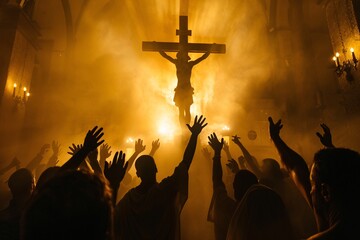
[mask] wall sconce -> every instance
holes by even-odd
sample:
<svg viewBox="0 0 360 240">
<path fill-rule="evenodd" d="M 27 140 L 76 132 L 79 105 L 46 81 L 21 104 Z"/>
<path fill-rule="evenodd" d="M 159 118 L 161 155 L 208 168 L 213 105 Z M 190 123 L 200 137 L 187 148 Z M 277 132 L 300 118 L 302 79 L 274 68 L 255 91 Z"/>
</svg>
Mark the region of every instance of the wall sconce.
<svg viewBox="0 0 360 240">
<path fill-rule="evenodd" d="M 25 87 L 23 88 L 23 92 L 22 96 L 17 94 L 17 85 L 18 84 L 14 83 L 13 88 L 13 92 L 12 96 L 14 101 L 16 105 L 21 104 L 26 104 L 27 100 L 28 101 L 30 94 L 27 90 L 27 88 Z"/>
<path fill-rule="evenodd" d="M 353 68 L 356 72 L 357 68 L 357 65 L 358 61 L 355 55 L 354 49 L 350 47 L 350 51 L 352 55 L 352 60 L 346 60 L 341 64 L 339 59 L 340 55 L 337 51 L 334 57 L 333 56 L 333 60 L 335 63 L 336 69 L 335 71 L 339 77 L 345 72 L 347 81 L 352 82 L 354 79 L 353 74 L 352 76 L 351 71 Z M 346 53 L 346 50 L 344 50 L 344 53 Z"/>
</svg>

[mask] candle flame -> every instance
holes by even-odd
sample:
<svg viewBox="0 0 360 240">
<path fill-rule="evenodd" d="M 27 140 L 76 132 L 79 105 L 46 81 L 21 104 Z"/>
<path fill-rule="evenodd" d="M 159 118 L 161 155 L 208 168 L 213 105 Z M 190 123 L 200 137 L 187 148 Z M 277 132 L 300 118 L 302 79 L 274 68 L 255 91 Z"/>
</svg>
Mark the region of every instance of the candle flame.
<svg viewBox="0 0 360 240">
<path fill-rule="evenodd" d="M 337 51 L 335 55 L 337 57 L 339 57 L 340 55 Z"/>
<path fill-rule="evenodd" d="M 14 86 L 15 89 L 17 87 L 17 83 L 14 83 L 13 87 Z"/>
<path fill-rule="evenodd" d="M 30 95 L 29 91 L 26 95 L 28 98 Z"/>
<path fill-rule="evenodd" d="M 23 89 L 25 93 L 27 90 L 27 88 L 25 87 Z"/>
<path fill-rule="evenodd" d="M 354 52 L 354 48 L 350 48 L 350 51 L 353 53 Z"/>
<path fill-rule="evenodd" d="M 336 61 L 336 57 L 335 56 L 331 59 L 334 61 Z"/>
</svg>

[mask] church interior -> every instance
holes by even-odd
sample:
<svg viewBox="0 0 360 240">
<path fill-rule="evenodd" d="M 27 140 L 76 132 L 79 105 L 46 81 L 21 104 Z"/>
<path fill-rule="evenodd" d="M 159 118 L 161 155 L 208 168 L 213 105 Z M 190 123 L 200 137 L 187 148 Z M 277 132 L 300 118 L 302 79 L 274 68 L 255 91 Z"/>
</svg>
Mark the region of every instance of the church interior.
<svg viewBox="0 0 360 240">
<path fill-rule="evenodd" d="M 181 160 L 183 148 L 177 147 L 182 140 L 182 132 L 178 119 L 178 110 L 173 101 L 174 90 L 177 80 L 175 67 L 156 52 L 143 51 L 141 42 L 177 42 L 181 0 L 106 0 L 102 1 L 36 0 L 0 0 L 0 168 L 7 165 L 15 156 L 25 163 L 35 155 L 44 143 L 50 143 L 55 140 L 61 144 L 60 165 L 68 159 L 68 147 L 73 143 L 81 143 L 87 130 L 96 125 L 104 128 L 106 142 L 115 150 L 122 149 L 129 155 L 134 151 L 134 140 L 143 138 L 149 151 L 153 140 L 160 139 L 158 179 L 162 179 L 171 174 L 176 163 Z M 360 151 L 360 73 L 358 61 L 360 57 L 360 1 L 356 0 L 221 0 L 216 1 L 200 0 L 188 0 L 187 5 L 188 26 L 191 33 L 187 40 L 192 43 L 225 44 L 226 53 L 211 53 L 208 58 L 192 69 L 191 82 L 194 91 L 191 109 L 192 118 L 196 115 L 205 115 L 209 124 L 201 135 L 195 159 L 189 174 L 190 182 L 189 198 L 182 214 L 183 239 L 213 239 L 211 225 L 205 221 L 212 190 L 202 186 L 211 186 L 211 165 L 202 159 L 201 148 L 207 144 L 207 136 L 214 131 L 227 140 L 234 155 L 240 152 L 231 142 L 231 136 L 237 134 L 248 148 L 260 159 L 268 156 L 278 159 L 277 152 L 270 140 L 268 130 L 268 116 L 281 120 L 284 124 L 283 136 L 310 164 L 314 153 L 322 147 L 315 134 L 320 129 L 320 124 L 325 123 L 331 128 L 334 144 Z M 189 52 L 190 59 L 195 59 L 202 55 L 196 52 Z M 191 212 L 195 209 L 199 212 L 196 216 Z"/>
</svg>

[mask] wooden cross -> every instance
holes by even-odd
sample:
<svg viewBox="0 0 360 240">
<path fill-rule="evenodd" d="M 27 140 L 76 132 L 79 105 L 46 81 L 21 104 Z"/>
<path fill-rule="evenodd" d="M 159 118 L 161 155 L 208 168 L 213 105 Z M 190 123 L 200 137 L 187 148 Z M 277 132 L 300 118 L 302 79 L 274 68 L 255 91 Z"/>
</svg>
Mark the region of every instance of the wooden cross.
<svg viewBox="0 0 360 240">
<path fill-rule="evenodd" d="M 179 28 L 176 33 L 179 37 L 179 42 L 148 42 L 146 41 L 142 42 L 142 50 L 145 51 L 160 52 L 161 55 L 176 65 L 177 70 L 178 84 L 175 89 L 174 103 L 179 107 L 179 115 L 180 125 L 184 128 L 189 123 L 191 118 L 190 109 L 192 102 L 193 89 L 190 82 L 191 70 L 193 66 L 206 58 L 209 53 L 226 53 L 226 48 L 225 44 L 190 43 L 187 41 L 192 32 L 188 28 L 188 19 L 187 12 L 188 0 L 181 0 L 180 5 Z M 204 55 L 196 60 L 188 62 L 189 59 L 188 54 L 189 52 L 196 53 L 204 53 Z M 183 53 L 178 56 L 181 58 L 174 59 L 166 54 L 164 52 L 174 52 Z"/>
<path fill-rule="evenodd" d="M 188 28 L 188 16 L 179 16 L 179 29 L 175 31 L 179 38 L 179 42 L 158 42 L 142 41 L 142 50 L 144 51 L 161 52 L 159 51 L 170 52 L 177 52 L 181 51 L 186 53 L 190 52 L 195 53 L 204 53 L 208 52 L 213 53 L 226 53 L 226 48 L 225 44 L 217 44 L 195 43 L 188 43 L 188 36 L 191 36 L 192 32 Z"/>
</svg>

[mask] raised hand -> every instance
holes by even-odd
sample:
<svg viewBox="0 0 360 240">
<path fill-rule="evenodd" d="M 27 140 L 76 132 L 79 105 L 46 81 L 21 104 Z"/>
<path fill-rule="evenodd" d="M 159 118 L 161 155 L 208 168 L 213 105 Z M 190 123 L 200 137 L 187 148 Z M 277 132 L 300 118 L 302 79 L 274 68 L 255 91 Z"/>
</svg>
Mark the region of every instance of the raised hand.
<svg viewBox="0 0 360 240">
<path fill-rule="evenodd" d="M 83 145 L 84 149 L 85 149 L 90 152 L 96 148 L 104 142 L 104 140 L 101 140 L 102 136 L 104 135 L 103 130 L 103 128 L 99 128 L 98 130 L 98 126 L 96 126 L 91 130 L 89 130 L 84 140 L 84 144 Z"/>
<path fill-rule="evenodd" d="M 60 151 L 60 144 L 56 141 L 52 141 L 51 147 L 52 147 L 53 154 L 55 155 L 59 155 Z"/>
<path fill-rule="evenodd" d="M 158 138 L 156 141 L 155 139 L 152 143 L 152 151 L 154 151 L 154 152 L 158 150 L 160 146 L 160 142 Z"/>
<path fill-rule="evenodd" d="M 146 146 L 144 145 L 143 144 L 143 140 L 141 139 L 137 139 L 139 140 L 135 141 L 135 152 L 139 154 L 145 150 Z"/>
<path fill-rule="evenodd" d="M 204 157 L 207 159 L 211 160 L 211 154 L 207 147 L 203 147 L 201 151 L 202 152 Z"/>
<path fill-rule="evenodd" d="M 203 118 L 202 114 L 198 120 L 198 116 L 195 116 L 194 122 L 193 126 L 191 126 L 188 124 L 186 124 L 188 128 L 191 132 L 191 133 L 195 135 L 199 135 L 202 130 L 207 124 L 206 122 L 205 124 L 206 118 Z"/>
<path fill-rule="evenodd" d="M 106 143 L 102 145 L 101 144 L 100 151 L 100 159 L 106 159 L 111 156 L 112 152 L 111 150 L 110 152 L 111 147 L 112 146 L 110 146 Z"/>
<path fill-rule="evenodd" d="M 209 142 L 208 142 L 211 147 L 212 147 L 215 152 L 216 153 L 220 153 L 222 148 L 223 148 L 224 143 L 224 139 L 222 137 L 221 141 L 221 143 L 218 139 L 215 133 L 214 133 L 209 136 L 208 137 Z"/>
<path fill-rule="evenodd" d="M 320 141 L 325 147 L 330 148 L 334 148 L 334 146 L 332 142 L 332 137 L 330 129 L 326 124 L 320 124 L 324 132 L 323 134 L 316 132 L 316 135 L 319 137 Z"/>
<path fill-rule="evenodd" d="M 230 161 L 229 159 L 227 164 L 226 162 L 226 166 L 230 169 L 232 173 L 237 174 L 235 173 L 239 172 L 240 169 L 238 164 L 234 159 L 230 159 Z"/>
<path fill-rule="evenodd" d="M 71 155 L 75 155 L 83 146 L 82 144 L 75 145 L 73 142 L 72 146 L 69 146 L 70 152 L 66 152 Z"/>
<path fill-rule="evenodd" d="M 44 144 L 41 148 L 39 154 L 42 155 L 49 150 L 50 146 L 50 144 Z"/>
<path fill-rule="evenodd" d="M 9 165 L 9 166 L 14 167 L 15 166 L 16 167 L 20 166 L 20 161 L 15 157 L 14 157 Z"/>
<path fill-rule="evenodd" d="M 150 156 L 154 156 L 154 155 L 159 148 L 160 146 L 160 142 L 158 138 L 156 141 L 155 139 L 152 143 L 152 147 L 151 150 L 149 154 Z"/>
<path fill-rule="evenodd" d="M 226 141 L 224 141 L 223 148 L 223 149 L 226 153 L 230 152 L 229 145 Z"/>
<path fill-rule="evenodd" d="M 281 130 L 283 126 L 281 122 L 281 119 L 279 120 L 275 123 L 273 121 L 272 117 L 269 117 L 268 119 L 269 123 L 269 127 L 270 135 L 271 139 L 278 138 L 280 133 L 280 129 Z"/>
<path fill-rule="evenodd" d="M 112 163 L 110 160 L 110 163 L 106 162 L 105 163 L 104 174 L 110 183 L 111 187 L 117 187 L 121 184 L 120 183 L 124 177 L 128 164 L 128 162 L 125 163 L 125 154 L 121 150 L 120 153 L 118 152 L 115 153 Z"/>
<path fill-rule="evenodd" d="M 232 140 L 235 144 L 239 145 L 240 143 L 240 137 L 236 136 L 238 135 L 233 135 L 235 136 L 232 136 Z"/>
</svg>

